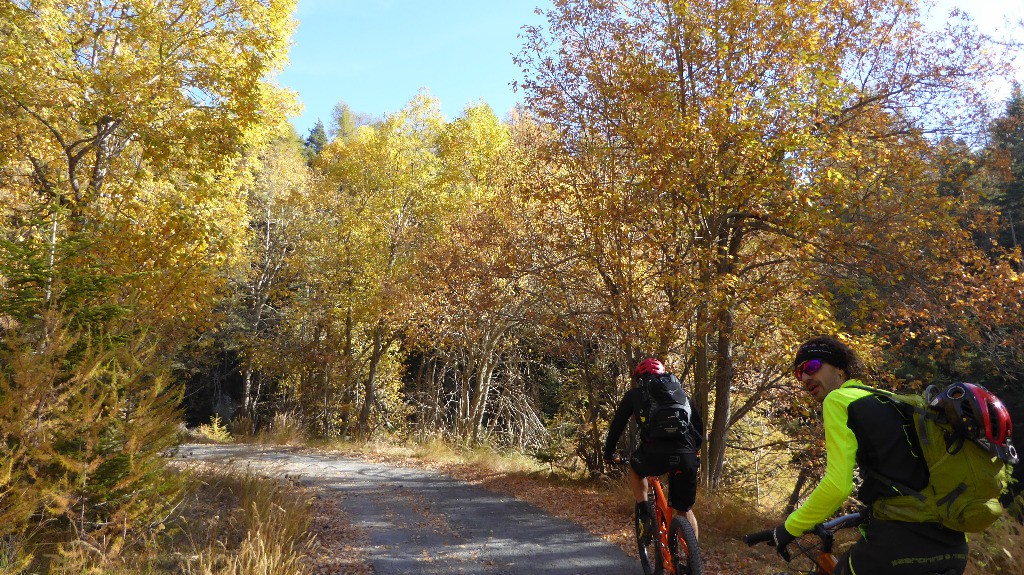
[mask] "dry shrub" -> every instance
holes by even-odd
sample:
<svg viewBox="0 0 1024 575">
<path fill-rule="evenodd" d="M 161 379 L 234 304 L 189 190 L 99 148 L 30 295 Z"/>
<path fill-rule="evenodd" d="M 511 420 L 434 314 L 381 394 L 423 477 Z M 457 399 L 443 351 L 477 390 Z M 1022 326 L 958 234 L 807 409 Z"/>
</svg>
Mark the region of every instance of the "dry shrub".
<svg viewBox="0 0 1024 575">
<path fill-rule="evenodd" d="M 291 445 L 304 442 L 306 438 L 305 423 L 299 413 L 295 411 L 286 411 L 277 413 L 272 418 L 268 429 L 262 431 L 259 435 L 260 441 L 280 445 Z"/>
<path fill-rule="evenodd" d="M 298 575 L 305 572 L 302 560 L 310 552 L 313 542 L 309 529 L 311 519 L 310 500 L 301 490 L 294 489 L 285 482 L 259 477 L 249 470 L 243 471 L 222 470 L 218 472 L 207 471 L 201 476 L 204 482 L 201 493 L 211 500 L 197 503 L 209 507 L 215 499 L 221 501 L 214 506 L 224 511 L 223 515 L 218 514 L 215 521 L 197 522 L 188 527 L 196 548 L 195 559 L 183 565 L 184 572 L 193 575 Z"/>
<path fill-rule="evenodd" d="M 257 427 L 256 422 L 253 417 L 246 415 L 239 415 L 232 420 L 229 426 L 229 430 L 231 434 L 236 440 L 245 441 L 255 440 L 257 435 Z"/>
<path fill-rule="evenodd" d="M 698 494 L 695 511 L 698 515 L 702 528 L 702 536 L 713 532 L 726 540 L 737 540 L 743 535 L 764 529 L 769 526 L 774 527 L 774 524 L 769 525 L 764 516 L 755 512 L 755 506 L 749 501 L 724 493 L 707 494 L 702 488 Z"/>
</svg>

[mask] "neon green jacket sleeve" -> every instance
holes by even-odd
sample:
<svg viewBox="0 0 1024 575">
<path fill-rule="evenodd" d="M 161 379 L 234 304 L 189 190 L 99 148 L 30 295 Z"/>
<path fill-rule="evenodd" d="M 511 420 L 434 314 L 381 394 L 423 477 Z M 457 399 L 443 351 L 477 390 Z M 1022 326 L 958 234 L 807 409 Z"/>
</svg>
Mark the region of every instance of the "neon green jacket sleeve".
<svg viewBox="0 0 1024 575">
<path fill-rule="evenodd" d="M 853 476 L 858 445 L 857 439 L 848 425 L 848 405 L 854 401 L 871 393 L 858 389 L 851 389 L 846 386 L 863 384 L 858 380 L 849 380 L 838 389 L 828 394 L 823 403 L 823 417 L 826 447 L 826 471 L 822 479 L 803 504 L 788 517 L 785 523 L 786 530 L 795 535 L 800 535 L 817 524 L 830 518 L 852 493 L 853 487 Z"/>
</svg>

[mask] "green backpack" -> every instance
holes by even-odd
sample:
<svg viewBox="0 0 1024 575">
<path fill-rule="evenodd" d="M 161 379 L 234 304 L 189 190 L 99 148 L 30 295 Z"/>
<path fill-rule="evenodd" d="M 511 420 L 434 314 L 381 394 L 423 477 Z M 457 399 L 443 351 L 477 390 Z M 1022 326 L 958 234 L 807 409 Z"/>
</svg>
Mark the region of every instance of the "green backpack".
<svg viewBox="0 0 1024 575">
<path fill-rule="evenodd" d="M 854 386 L 890 399 L 908 418 L 912 416 L 923 457 L 929 470 L 929 481 L 925 488 L 918 491 L 890 480 L 879 473 L 869 471 L 874 478 L 898 491 L 899 496 L 879 498 L 872 506 L 872 515 L 880 519 L 910 522 L 937 522 L 950 529 L 965 532 L 982 532 L 1000 517 L 1004 510 L 998 498 L 1006 488 L 1011 469 L 1009 465 L 973 441 L 956 432 L 942 412 L 929 406 L 933 391 L 926 390 L 925 395 L 905 395 L 867 387 Z"/>
</svg>

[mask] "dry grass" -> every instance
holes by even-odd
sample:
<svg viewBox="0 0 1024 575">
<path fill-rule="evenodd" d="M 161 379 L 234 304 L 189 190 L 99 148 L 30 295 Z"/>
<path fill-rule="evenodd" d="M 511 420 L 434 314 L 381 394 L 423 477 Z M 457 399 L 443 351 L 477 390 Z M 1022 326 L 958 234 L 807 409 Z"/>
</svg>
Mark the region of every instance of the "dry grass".
<svg viewBox="0 0 1024 575">
<path fill-rule="evenodd" d="M 367 554 L 368 545 L 366 534 L 350 522 L 342 506 L 343 494 L 303 486 L 286 479 L 282 481 L 259 476 L 248 470 L 239 470 L 226 465 L 190 462 L 188 470 L 201 480 L 181 516 L 193 518 L 182 525 L 182 540 L 187 539 L 188 554 L 177 553 L 179 569 L 172 572 L 193 575 L 296 575 L 303 574 L 372 575 Z"/>
<path fill-rule="evenodd" d="M 292 412 L 285 412 L 275 414 L 270 424 L 268 429 L 261 431 L 258 438 L 261 443 L 272 443 L 278 445 L 294 445 L 304 443 L 306 435 L 304 425 L 299 414 Z"/>
<path fill-rule="evenodd" d="M 159 532 L 151 542 L 122 549 L 118 554 L 104 553 L 86 540 L 70 542 L 46 561 L 45 572 L 54 575 L 297 575 L 310 573 L 311 566 L 317 564 L 319 548 L 311 529 L 317 519 L 310 506 L 316 493 L 280 481 L 259 477 L 248 471 L 205 464 L 185 464 L 179 460 L 172 461 L 167 473 L 183 473 L 189 477 L 190 487 L 171 515 L 159 526 Z M 23 573 L 23 569 L 5 560 L 18 555 L 5 547 L 18 542 L 7 539 L 0 543 L 0 573 Z M 355 575 L 362 571 L 335 571 Z"/>
<path fill-rule="evenodd" d="M 190 552 L 179 563 L 183 573 L 191 575 L 232 575 L 251 574 L 298 575 L 306 572 L 305 558 L 312 552 L 314 542 L 310 535 L 312 493 L 281 481 L 259 477 L 249 470 L 238 470 L 204 464 L 192 466 L 189 470 L 198 480 L 197 488 L 190 495 L 182 515 L 182 543 L 186 542 Z"/>
<path fill-rule="evenodd" d="M 306 443 L 306 433 L 304 424 L 300 416 L 293 412 L 282 412 L 274 415 L 269 424 L 258 430 L 254 419 L 248 416 L 237 416 L 231 421 L 230 431 L 237 442 L 279 445 L 298 445 Z"/>
</svg>

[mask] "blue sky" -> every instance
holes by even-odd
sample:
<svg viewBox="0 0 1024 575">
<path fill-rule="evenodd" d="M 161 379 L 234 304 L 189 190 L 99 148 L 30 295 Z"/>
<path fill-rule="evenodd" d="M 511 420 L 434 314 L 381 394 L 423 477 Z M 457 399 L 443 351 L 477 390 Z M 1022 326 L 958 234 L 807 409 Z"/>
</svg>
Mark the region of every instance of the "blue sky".
<svg viewBox="0 0 1024 575">
<path fill-rule="evenodd" d="M 532 12 L 538 6 L 550 7 L 549 0 L 298 0 L 297 17 L 299 22 L 290 53 L 290 63 L 278 77 L 278 82 L 296 91 L 304 108 L 301 116 L 291 119 L 300 135 L 305 136 L 319 118 L 329 127 L 331 111 L 339 100 L 344 100 L 354 112 L 380 116 L 398 111 L 423 87 L 441 102 L 442 110 L 449 119 L 457 117 L 466 106 L 482 100 L 488 103 L 501 118 L 523 97 L 521 92 L 513 93 L 510 83 L 521 80 L 521 72 L 511 60 L 522 48 L 521 29 L 526 24 L 541 24 L 541 18 Z M 972 15 L 982 30 L 993 32 L 1003 24 L 1003 18 L 1024 19 L 1024 0 L 937 0 L 936 12 L 944 14 L 957 5 Z M 1016 28 L 1015 37 L 1024 41 L 1024 28 Z M 1002 100 L 1009 90 L 993 95 Z"/>
<path fill-rule="evenodd" d="M 523 97 L 521 92 L 513 93 L 510 83 L 521 78 L 521 71 L 513 64 L 513 55 L 520 53 L 522 25 L 541 23 L 533 8 L 550 4 L 536 0 L 437 0 L 433 1 L 383 0 L 299 0 L 296 18 L 299 22 L 290 53 L 290 63 L 278 77 L 278 83 L 297 91 L 304 108 L 302 115 L 292 120 L 299 134 L 305 136 L 319 117 L 329 127 L 331 112 L 337 101 L 344 100 L 354 112 L 380 116 L 398 111 L 424 87 L 441 102 L 443 113 L 450 119 L 458 116 L 466 106 L 484 100 L 502 117 Z"/>
</svg>

